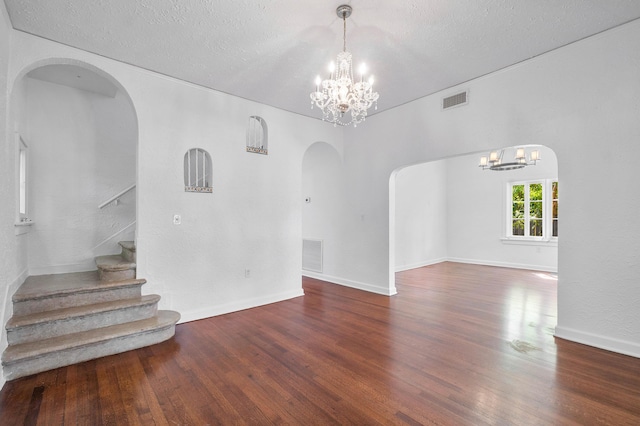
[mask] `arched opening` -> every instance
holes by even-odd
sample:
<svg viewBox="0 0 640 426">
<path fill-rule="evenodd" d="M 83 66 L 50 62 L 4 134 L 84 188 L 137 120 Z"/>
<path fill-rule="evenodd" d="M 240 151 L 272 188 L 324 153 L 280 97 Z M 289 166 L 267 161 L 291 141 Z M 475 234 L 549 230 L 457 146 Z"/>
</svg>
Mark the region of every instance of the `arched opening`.
<svg viewBox="0 0 640 426">
<path fill-rule="evenodd" d="M 342 159 L 334 147 L 324 142 L 317 142 L 308 148 L 303 158 L 302 169 L 302 227 L 303 249 L 303 270 L 305 275 L 312 276 L 316 273 L 321 273 L 326 270 L 337 271 L 342 270 L 343 266 L 335 246 L 340 240 L 339 236 L 343 233 L 343 227 L 336 225 L 344 223 L 344 175 Z"/>
<path fill-rule="evenodd" d="M 10 98 L 10 122 L 14 123 L 13 131 L 28 145 L 28 218 L 32 223 L 28 228 L 28 253 L 29 275 L 37 275 L 95 270 L 95 256 L 120 252 L 118 241 L 135 241 L 138 124 L 136 113 L 129 95 L 113 77 L 93 66 L 79 61 L 66 59 L 48 59 L 31 65 L 23 70 L 16 79 Z"/>
<path fill-rule="evenodd" d="M 390 179 L 390 255 L 390 287 L 395 286 L 395 272 L 416 268 L 446 261 L 526 269 L 548 272 L 558 272 L 557 235 L 558 225 L 558 163 L 554 152 L 547 147 L 539 146 L 541 160 L 537 164 L 510 171 L 484 170 L 478 167 L 482 153 L 468 154 L 405 167 L 395 170 Z M 540 188 L 540 202 L 533 195 L 525 210 L 524 203 L 514 205 L 512 188 L 523 187 Z M 520 235 L 518 231 L 509 233 L 510 226 L 518 228 L 525 220 L 517 217 L 522 210 L 528 221 L 526 225 L 536 232 Z"/>
</svg>

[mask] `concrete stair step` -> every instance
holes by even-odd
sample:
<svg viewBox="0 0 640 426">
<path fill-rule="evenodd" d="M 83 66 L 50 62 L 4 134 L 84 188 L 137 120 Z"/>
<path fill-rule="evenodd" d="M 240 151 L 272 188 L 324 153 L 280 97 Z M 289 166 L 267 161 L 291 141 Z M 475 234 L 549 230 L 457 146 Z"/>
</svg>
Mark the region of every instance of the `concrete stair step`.
<svg viewBox="0 0 640 426">
<path fill-rule="evenodd" d="M 147 319 L 86 331 L 59 336 L 39 341 L 8 346 L 2 356 L 2 361 L 5 379 L 10 380 L 52 369 L 159 343 L 172 337 L 175 332 L 175 325 L 181 316 L 177 312 L 169 311 L 158 311 L 156 316 Z"/>
<path fill-rule="evenodd" d="M 70 307 L 24 315 L 14 315 L 6 325 L 8 344 L 11 345 L 24 343 L 56 337 L 62 335 L 99 328 L 108 325 L 114 325 L 149 318 L 155 315 L 157 310 L 157 304 L 160 299 L 159 295 L 146 295 L 132 298 L 87 305 Z"/>
<path fill-rule="evenodd" d="M 97 271 L 37 276 L 28 277 L 24 284 L 16 292 L 12 298 L 14 315 L 19 316 L 39 312 L 77 306 L 81 306 L 110 301 L 133 298 L 141 296 L 141 286 L 146 283 L 146 279 L 131 279 L 114 282 L 100 281 Z"/>
<path fill-rule="evenodd" d="M 121 255 L 107 255 L 96 257 L 95 261 L 98 269 L 98 275 L 101 281 L 117 281 L 131 279 L 135 279 L 136 269 L 136 263 L 127 260 Z"/>
<path fill-rule="evenodd" d="M 120 245 L 122 249 L 121 256 L 127 261 L 135 263 L 136 261 L 136 247 L 134 242 L 132 241 L 123 241 L 119 242 L 119 246 Z"/>
</svg>

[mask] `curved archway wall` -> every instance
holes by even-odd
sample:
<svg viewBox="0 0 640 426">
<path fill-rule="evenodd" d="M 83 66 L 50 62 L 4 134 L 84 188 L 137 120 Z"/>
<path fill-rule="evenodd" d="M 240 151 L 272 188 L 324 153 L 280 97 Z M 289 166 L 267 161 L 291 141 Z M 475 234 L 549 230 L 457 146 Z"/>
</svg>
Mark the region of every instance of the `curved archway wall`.
<svg viewBox="0 0 640 426">
<path fill-rule="evenodd" d="M 344 157 L 349 193 L 357 201 L 351 214 L 370 218 L 363 228 L 344 238 L 358 237 L 367 247 L 376 247 L 364 256 L 352 255 L 348 262 L 361 265 L 351 271 L 350 280 L 367 282 L 383 289 L 392 289 L 393 272 L 389 267 L 389 178 L 395 169 L 402 166 L 517 144 L 545 144 L 557 154 L 558 177 L 562 184 L 562 236 L 558 248 L 558 319 L 556 336 L 640 357 L 640 285 L 640 238 L 640 222 L 634 217 L 640 209 L 640 197 L 630 196 L 629 185 L 640 180 L 640 169 L 635 164 L 640 155 L 640 123 L 637 102 L 640 96 L 640 21 L 635 21 L 500 71 L 371 117 L 364 126 L 345 130 Z M 469 104 L 445 111 L 441 109 L 441 98 L 470 89 Z"/>
<path fill-rule="evenodd" d="M 134 240 L 136 212 L 136 193 L 135 189 L 120 197 L 117 205 L 111 204 L 101 209 L 97 207 L 136 182 L 137 120 L 129 95 L 115 79 L 100 69 L 76 59 L 50 58 L 27 66 L 18 74 L 11 95 L 11 116 L 17 130 L 29 146 L 29 217 L 36 223 L 28 229 L 28 263 L 29 275 L 37 275 L 95 270 L 94 256 L 120 253 L 119 241 Z"/>
<path fill-rule="evenodd" d="M 528 244 L 516 244 L 503 241 L 506 217 L 505 208 L 507 183 L 531 180 L 558 179 L 557 158 L 550 148 L 537 146 L 542 158 L 537 165 L 507 172 L 484 171 L 478 167 L 480 153 L 453 157 L 401 168 L 392 174 L 390 185 L 390 268 L 392 272 L 410 269 L 445 261 L 449 261 L 557 272 L 557 246 L 555 242 Z"/>
</svg>

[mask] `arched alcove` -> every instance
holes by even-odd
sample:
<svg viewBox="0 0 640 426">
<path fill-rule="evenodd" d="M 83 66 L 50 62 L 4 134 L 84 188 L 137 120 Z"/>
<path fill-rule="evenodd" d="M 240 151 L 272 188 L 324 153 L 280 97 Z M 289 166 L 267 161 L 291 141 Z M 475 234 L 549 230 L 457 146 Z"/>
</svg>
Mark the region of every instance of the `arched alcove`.
<svg viewBox="0 0 640 426">
<path fill-rule="evenodd" d="M 342 232 L 342 228 L 336 224 L 342 224 L 344 219 L 343 208 L 345 202 L 343 165 L 340 155 L 332 145 L 322 142 L 316 142 L 308 148 L 303 157 L 302 170 L 302 226 L 303 248 L 304 273 L 313 276 L 313 272 L 320 273 L 326 270 L 334 271 L 339 267 L 340 260 L 336 256 L 335 245 L 339 241 L 338 237 Z"/>
<path fill-rule="evenodd" d="M 138 124 L 136 111 L 129 95 L 122 85 L 109 74 L 90 64 L 67 58 L 49 58 L 26 66 L 17 76 L 11 89 L 9 114 L 14 132 L 24 140 L 29 148 L 29 217 L 34 223 L 28 233 L 28 256 L 29 270 L 31 275 L 72 272 L 95 269 L 94 256 L 117 253 L 119 241 L 135 239 Z"/>
<path fill-rule="evenodd" d="M 187 151 L 184 156 L 184 183 L 186 192 L 212 193 L 212 177 L 213 173 L 211 156 L 206 150 L 199 148 L 192 148 Z"/>
<path fill-rule="evenodd" d="M 266 122 L 261 116 L 250 116 L 247 124 L 246 141 L 246 152 L 268 155 L 268 127 Z"/>
</svg>

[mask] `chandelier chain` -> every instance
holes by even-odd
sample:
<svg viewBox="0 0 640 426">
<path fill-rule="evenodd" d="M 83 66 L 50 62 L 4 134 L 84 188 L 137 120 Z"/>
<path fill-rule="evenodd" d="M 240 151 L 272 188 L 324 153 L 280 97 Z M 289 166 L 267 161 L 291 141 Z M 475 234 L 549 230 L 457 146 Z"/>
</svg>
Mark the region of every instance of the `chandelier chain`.
<svg viewBox="0 0 640 426">
<path fill-rule="evenodd" d="M 343 52 L 346 52 L 346 11 L 343 11 Z"/>
</svg>

